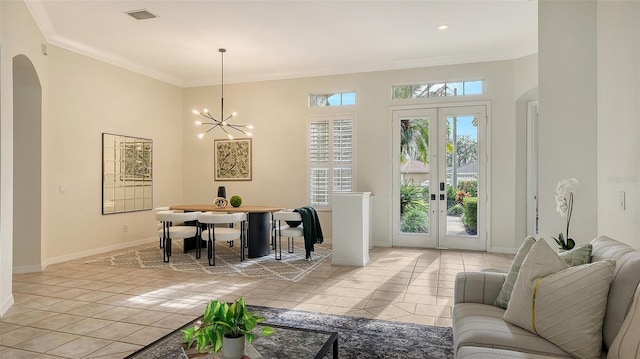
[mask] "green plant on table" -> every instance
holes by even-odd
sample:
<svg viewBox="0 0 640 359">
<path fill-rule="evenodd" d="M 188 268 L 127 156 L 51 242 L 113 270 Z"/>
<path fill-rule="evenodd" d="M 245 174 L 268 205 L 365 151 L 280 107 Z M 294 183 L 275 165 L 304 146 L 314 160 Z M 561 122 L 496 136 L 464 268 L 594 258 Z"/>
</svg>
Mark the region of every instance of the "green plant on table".
<svg viewBox="0 0 640 359">
<path fill-rule="evenodd" d="M 265 320 L 265 318 L 249 311 L 246 306 L 244 298 L 240 297 L 230 304 L 217 300 L 212 300 L 207 306 L 202 319 L 197 321 L 195 326 L 183 330 L 184 336 L 183 342 L 189 347 L 196 343 L 198 352 L 208 351 L 211 352 L 217 352 L 222 349 L 223 341 L 223 336 L 233 338 L 237 338 L 244 335 L 249 343 L 253 342 L 255 336 L 253 332 L 257 325 Z M 262 335 L 268 336 L 274 333 L 274 329 L 268 326 L 263 326 L 261 331 Z"/>
</svg>

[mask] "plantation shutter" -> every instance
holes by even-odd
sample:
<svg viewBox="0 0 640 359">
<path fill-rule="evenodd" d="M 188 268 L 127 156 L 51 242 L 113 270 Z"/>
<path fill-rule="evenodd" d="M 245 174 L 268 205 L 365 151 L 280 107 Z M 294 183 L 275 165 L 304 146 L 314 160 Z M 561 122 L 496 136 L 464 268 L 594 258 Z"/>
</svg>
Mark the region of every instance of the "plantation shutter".
<svg viewBox="0 0 640 359">
<path fill-rule="evenodd" d="M 310 202 L 311 206 L 330 207 L 330 195 L 334 192 L 348 192 L 353 190 L 353 117 L 323 117 L 310 120 L 309 125 L 310 196 Z"/>
</svg>

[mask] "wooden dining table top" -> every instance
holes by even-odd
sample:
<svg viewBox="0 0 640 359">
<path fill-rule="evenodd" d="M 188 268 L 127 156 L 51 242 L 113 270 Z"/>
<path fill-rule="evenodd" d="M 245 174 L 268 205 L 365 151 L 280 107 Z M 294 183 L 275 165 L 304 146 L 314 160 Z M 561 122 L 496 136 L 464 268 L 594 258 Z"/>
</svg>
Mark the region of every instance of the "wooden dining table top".
<svg viewBox="0 0 640 359">
<path fill-rule="evenodd" d="M 220 208 L 215 206 L 212 204 L 196 204 L 192 205 L 178 205 L 170 206 L 170 210 L 179 210 L 195 212 L 197 211 L 201 212 L 205 212 L 209 211 L 213 212 L 236 213 L 240 212 L 243 213 L 258 213 L 275 212 L 279 211 L 283 209 L 282 207 L 268 206 L 244 205 L 239 207 L 235 207 L 228 205 L 225 207 Z"/>
</svg>

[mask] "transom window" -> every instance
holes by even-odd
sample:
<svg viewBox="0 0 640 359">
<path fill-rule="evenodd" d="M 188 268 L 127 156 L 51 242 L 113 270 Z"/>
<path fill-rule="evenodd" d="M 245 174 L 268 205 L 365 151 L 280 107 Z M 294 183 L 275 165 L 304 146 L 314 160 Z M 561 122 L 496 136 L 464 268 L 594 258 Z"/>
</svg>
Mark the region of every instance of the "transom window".
<svg viewBox="0 0 640 359">
<path fill-rule="evenodd" d="M 468 80 L 470 81 L 442 82 L 402 85 L 396 85 L 392 86 L 392 99 L 411 99 L 433 97 L 479 95 L 484 94 L 484 80 Z"/>
<path fill-rule="evenodd" d="M 346 92 L 342 93 L 316 94 L 309 94 L 309 106 L 313 107 L 336 106 L 353 105 L 355 104 L 355 92 Z"/>
<path fill-rule="evenodd" d="M 315 116 L 309 118 L 309 160 L 310 168 L 308 181 L 309 185 L 310 205 L 318 207 L 330 207 L 330 198 L 332 193 L 339 192 L 353 192 L 354 172 L 353 154 L 354 150 L 354 119 L 353 115 L 342 115 L 340 116 Z"/>
</svg>

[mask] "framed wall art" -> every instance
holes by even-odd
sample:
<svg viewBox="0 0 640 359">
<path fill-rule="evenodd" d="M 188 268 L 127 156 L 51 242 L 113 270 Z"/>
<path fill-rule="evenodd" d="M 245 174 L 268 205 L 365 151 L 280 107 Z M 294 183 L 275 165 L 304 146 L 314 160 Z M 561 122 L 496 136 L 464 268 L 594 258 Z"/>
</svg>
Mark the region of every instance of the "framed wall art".
<svg viewBox="0 0 640 359">
<path fill-rule="evenodd" d="M 141 138 L 114 134 L 102 133 L 102 214 L 109 214 L 148 210 L 153 208 L 152 174 L 153 160 L 153 143 L 151 139 Z"/>
<path fill-rule="evenodd" d="M 250 138 L 240 139 L 228 140 L 224 139 L 214 140 L 214 163 L 215 181 L 250 181 L 252 178 L 252 143 Z"/>
</svg>

